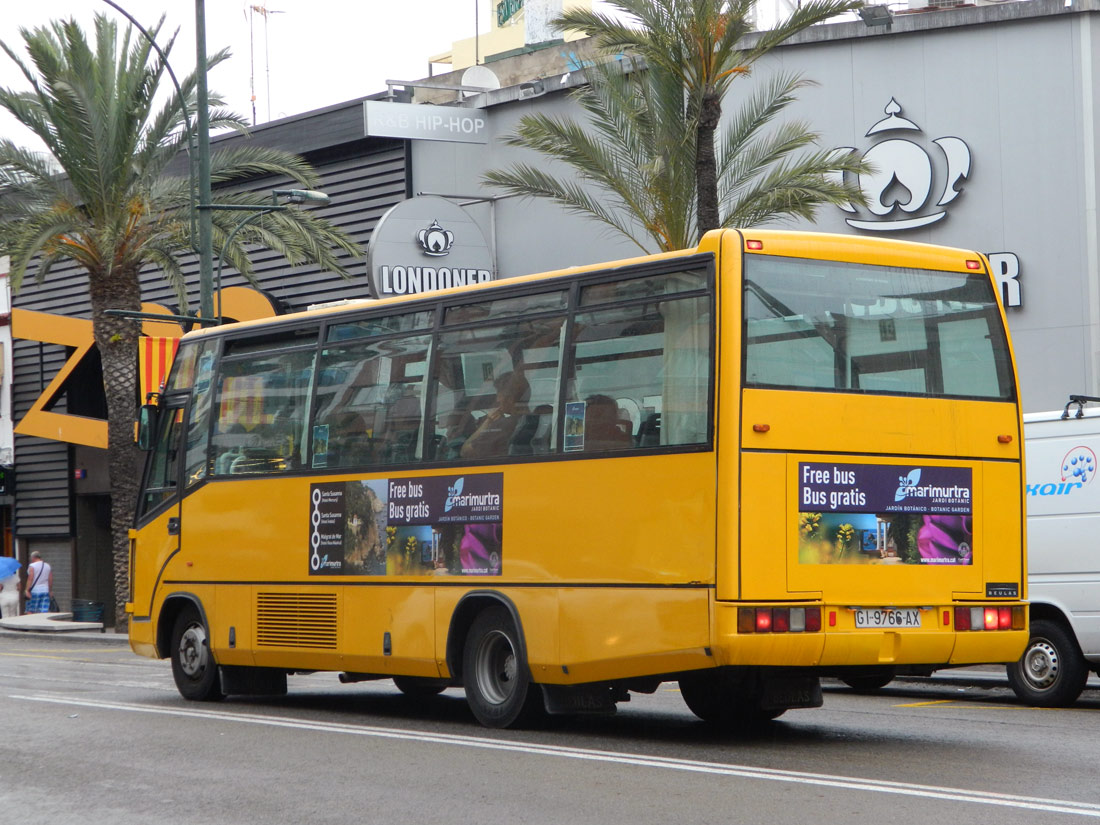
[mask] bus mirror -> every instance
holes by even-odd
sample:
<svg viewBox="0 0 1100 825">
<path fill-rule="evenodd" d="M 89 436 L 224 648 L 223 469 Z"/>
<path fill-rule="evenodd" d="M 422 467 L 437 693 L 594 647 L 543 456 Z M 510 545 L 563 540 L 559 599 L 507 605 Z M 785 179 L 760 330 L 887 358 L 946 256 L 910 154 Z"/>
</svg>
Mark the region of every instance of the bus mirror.
<svg viewBox="0 0 1100 825">
<path fill-rule="evenodd" d="M 153 404 L 144 404 L 139 408 L 139 412 L 137 426 L 137 444 L 140 450 L 148 450 L 152 448 L 156 422 L 157 406 Z"/>
</svg>

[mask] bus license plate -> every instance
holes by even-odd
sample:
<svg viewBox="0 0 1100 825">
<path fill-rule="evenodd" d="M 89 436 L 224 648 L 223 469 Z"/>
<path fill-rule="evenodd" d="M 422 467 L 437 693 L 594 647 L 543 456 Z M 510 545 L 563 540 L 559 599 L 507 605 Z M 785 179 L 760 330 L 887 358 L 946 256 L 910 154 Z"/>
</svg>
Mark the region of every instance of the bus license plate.
<svg viewBox="0 0 1100 825">
<path fill-rule="evenodd" d="M 857 628 L 921 628 L 921 617 L 919 609 L 856 609 L 855 614 L 855 623 Z"/>
</svg>

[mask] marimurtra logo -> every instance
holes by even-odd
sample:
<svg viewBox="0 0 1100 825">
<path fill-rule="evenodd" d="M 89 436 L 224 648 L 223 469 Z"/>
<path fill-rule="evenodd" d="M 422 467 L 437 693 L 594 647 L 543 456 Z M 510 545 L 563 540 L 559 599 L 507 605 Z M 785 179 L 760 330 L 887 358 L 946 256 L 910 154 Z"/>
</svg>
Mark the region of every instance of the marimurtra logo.
<svg viewBox="0 0 1100 825">
<path fill-rule="evenodd" d="M 887 117 L 873 124 L 865 135 L 878 141 L 863 154 L 863 158 L 874 170 L 873 174 L 859 176 L 859 187 L 868 201 L 866 208 L 845 204 L 841 208 L 860 217 L 847 218 L 845 222 L 858 229 L 877 231 L 895 231 L 919 228 L 937 222 L 947 215 L 943 208 L 961 193 L 961 182 L 970 175 L 971 153 L 966 143 L 958 137 L 941 137 L 930 141 L 938 148 L 934 153 L 916 140 L 893 136 L 899 133 L 921 133 L 921 127 L 901 116 L 902 106 L 892 97 L 884 110 Z M 942 190 L 936 197 L 932 186 L 942 180 Z M 859 150 L 853 147 L 838 147 L 855 153 Z"/>
<path fill-rule="evenodd" d="M 431 224 L 425 229 L 420 230 L 417 234 L 417 239 L 425 254 L 435 257 L 446 256 L 454 244 L 454 236 L 452 232 L 444 229 L 437 220 L 433 220 Z"/>
</svg>

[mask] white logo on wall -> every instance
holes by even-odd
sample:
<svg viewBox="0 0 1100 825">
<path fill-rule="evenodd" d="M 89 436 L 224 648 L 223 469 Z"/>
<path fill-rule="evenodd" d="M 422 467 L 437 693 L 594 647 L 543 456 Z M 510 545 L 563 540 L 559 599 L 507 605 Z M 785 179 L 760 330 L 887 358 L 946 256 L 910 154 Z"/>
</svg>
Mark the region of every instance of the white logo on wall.
<svg viewBox="0 0 1100 825">
<path fill-rule="evenodd" d="M 488 281 L 494 278 L 492 253 L 478 224 L 459 205 L 438 196 L 420 196 L 400 202 L 385 213 L 374 228 L 368 248 L 368 273 L 372 296 L 377 298 L 413 294 Z"/>
<path fill-rule="evenodd" d="M 454 236 L 452 232 L 444 229 L 436 219 L 428 227 L 417 232 L 417 239 L 425 254 L 432 256 L 443 256 L 447 255 L 454 243 Z"/>
<path fill-rule="evenodd" d="M 859 176 L 859 186 L 867 200 L 866 208 L 845 204 L 841 208 L 857 217 L 847 218 L 845 222 L 858 229 L 876 231 L 898 231 L 924 227 L 941 220 L 947 213 L 944 208 L 962 192 L 962 182 L 970 175 L 971 153 L 966 143 L 958 137 L 940 137 L 929 142 L 937 148 L 931 151 L 915 139 L 923 131 L 917 124 L 901 116 L 902 106 L 892 97 L 884 110 L 886 117 L 872 125 L 865 136 L 878 140 L 863 155 L 864 160 L 876 170 L 872 174 Z M 838 147 L 854 152 L 859 151 L 854 147 Z M 942 181 L 942 186 L 932 190 L 937 181 Z M 908 132 L 906 137 L 895 136 Z"/>
</svg>

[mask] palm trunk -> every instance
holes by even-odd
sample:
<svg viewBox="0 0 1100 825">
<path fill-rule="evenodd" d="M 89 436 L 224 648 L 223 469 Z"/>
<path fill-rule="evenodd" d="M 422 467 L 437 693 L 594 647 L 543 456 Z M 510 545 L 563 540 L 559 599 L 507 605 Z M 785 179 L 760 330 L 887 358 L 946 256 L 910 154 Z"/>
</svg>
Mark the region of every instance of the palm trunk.
<svg viewBox="0 0 1100 825">
<path fill-rule="evenodd" d="M 103 315 L 103 310 L 110 308 L 140 310 L 140 288 L 136 272 L 129 276 L 114 273 L 109 278 L 93 279 L 91 291 L 93 331 L 101 359 L 108 416 L 108 464 L 111 493 L 111 525 L 115 610 L 115 632 L 126 632 L 128 623 L 125 605 L 129 597 L 129 530 L 133 523 L 139 482 L 139 453 L 134 443 L 134 424 L 136 409 L 138 322 Z"/>
<path fill-rule="evenodd" d="M 714 144 L 717 130 L 721 115 L 721 99 L 712 91 L 708 90 L 701 99 L 696 139 L 697 226 L 699 238 L 708 231 L 719 228 L 721 224 L 718 199 L 716 153 Z"/>
</svg>

